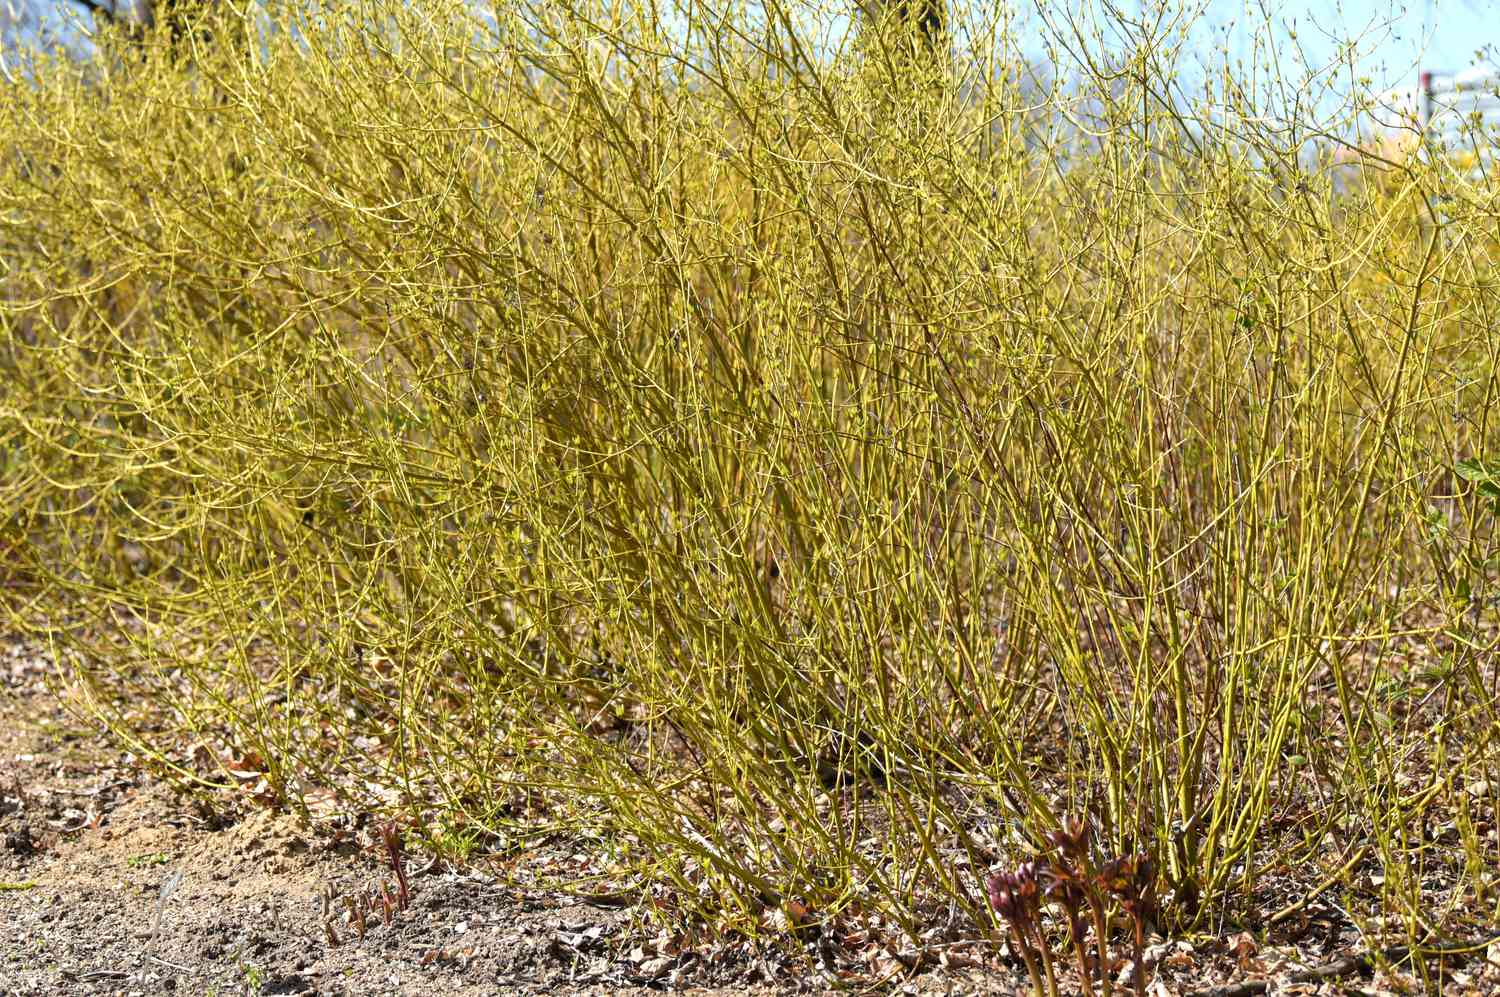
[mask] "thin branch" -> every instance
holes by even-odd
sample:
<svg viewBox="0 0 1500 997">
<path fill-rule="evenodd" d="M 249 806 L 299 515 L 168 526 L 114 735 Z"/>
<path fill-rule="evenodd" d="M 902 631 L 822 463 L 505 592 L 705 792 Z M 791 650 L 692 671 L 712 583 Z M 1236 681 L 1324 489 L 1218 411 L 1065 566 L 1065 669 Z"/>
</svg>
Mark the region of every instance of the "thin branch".
<svg viewBox="0 0 1500 997">
<path fill-rule="evenodd" d="M 113 4 L 107 4 L 99 0 L 73 0 L 97 16 L 101 16 L 110 23 L 119 23 L 119 18 Z"/>
</svg>

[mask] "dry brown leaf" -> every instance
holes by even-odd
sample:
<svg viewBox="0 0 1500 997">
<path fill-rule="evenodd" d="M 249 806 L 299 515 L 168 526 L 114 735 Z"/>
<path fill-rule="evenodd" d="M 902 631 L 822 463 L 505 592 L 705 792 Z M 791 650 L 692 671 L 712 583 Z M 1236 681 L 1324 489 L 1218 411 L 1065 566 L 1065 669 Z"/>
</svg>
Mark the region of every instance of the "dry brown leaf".
<svg viewBox="0 0 1500 997">
<path fill-rule="evenodd" d="M 1230 938 L 1229 947 L 1230 952 L 1242 968 L 1246 968 L 1250 960 L 1259 953 L 1258 945 L 1251 932 L 1245 931 Z"/>
</svg>

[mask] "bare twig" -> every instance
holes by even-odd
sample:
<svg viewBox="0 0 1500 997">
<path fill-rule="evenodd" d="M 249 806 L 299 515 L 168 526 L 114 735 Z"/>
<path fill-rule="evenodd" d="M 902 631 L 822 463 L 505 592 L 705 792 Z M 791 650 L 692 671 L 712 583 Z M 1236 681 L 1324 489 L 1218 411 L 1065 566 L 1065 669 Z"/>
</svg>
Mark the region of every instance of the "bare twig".
<svg viewBox="0 0 1500 997">
<path fill-rule="evenodd" d="M 164 878 L 159 887 L 147 948 L 148 952 L 155 946 L 164 913 L 166 903 L 179 887 L 183 877 L 183 870 L 179 869 L 170 873 Z"/>
<path fill-rule="evenodd" d="M 80 974 L 75 978 L 81 981 L 88 981 L 110 979 L 118 980 L 126 978 L 128 974 L 122 971 L 110 970 L 98 970 Z"/>
<path fill-rule="evenodd" d="M 190 973 L 194 971 L 192 967 L 182 965 L 170 962 L 153 955 L 149 955 L 146 957 L 150 962 L 185 973 Z"/>
</svg>

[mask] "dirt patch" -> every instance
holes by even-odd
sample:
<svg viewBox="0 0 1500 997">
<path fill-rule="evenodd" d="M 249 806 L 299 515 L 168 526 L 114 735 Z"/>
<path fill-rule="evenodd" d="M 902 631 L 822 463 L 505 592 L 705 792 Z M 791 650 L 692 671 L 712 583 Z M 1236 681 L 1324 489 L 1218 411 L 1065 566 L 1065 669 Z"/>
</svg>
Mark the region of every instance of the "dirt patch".
<svg viewBox="0 0 1500 997">
<path fill-rule="evenodd" d="M 665 990 L 702 994 L 784 994 L 828 990 L 831 979 L 773 949 L 724 942 L 696 949 L 649 936 L 642 919 L 630 909 L 605 909 L 569 896 L 516 889 L 483 872 L 406 856 L 410 905 L 385 919 L 380 890 L 393 897 L 398 887 L 373 828 L 339 844 L 311 834 L 289 816 L 264 809 L 186 799 L 146 775 L 118 745 L 69 714 L 48 686 L 50 667 L 45 657 L 12 640 L 0 640 L 0 995 L 145 994 L 616 994 Z M 911 977 L 896 959 L 861 983 L 886 977 L 885 989 L 935 993 L 1013 993 L 1023 980 L 1008 968 L 953 967 Z"/>
<path fill-rule="evenodd" d="M 1005 945 L 931 928 L 917 949 L 876 932 L 823 932 L 804 947 L 654 935 L 641 913 L 503 880 L 476 865 L 462 869 L 417 853 L 403 856 L 407 904 L 375 826 L 333 836 L 311 833 L 291 816 L 235 798 L 189 800 L 152 778 L 116 743 L 70 714 L 47 685 L 55 676 L 43 655 L 0 637 L 0 996 L 112 994 L 618 994 L 650 992 L 781 995 L 838 989 L 916 994 L 1029 994 L 1025 970 Z M 1405 961 L 1405 948 L 1373 953 L 1330 900 L 1304 894 L 1297 930 L 1277 939 L 1239 929 L 1187 939 L 1152 939 L 1145 958 L 1152 997 L 1181 994 L 1245 997 L 1254 993 L 1413 992 L 1423 986 L 1409 969 L 1381 972 L 1382 965 Z M 1439 977 L 1447 993 L 1484 993 L 1500 988 L 1500 941 L 1492 936 L 1427 955 L 1460 959 Z M 542 849 L 521 859 L 522 866 L 556 864 L 559 857 Z M 1064 961 L 1061 992 L 1081 991 Z M 1112 967 L 1126 985 L 1129 965 Z"/>
<path fill-rule="evenodd" d="M 394 878 L 370 848 L 333 847 L 312 838 L 290 817 L 262 810 L 239 815 L 208 812 L 144 777 L 131 758 L 96 732 L 80 726 L 45 688 L 45 661 L 12 641 L 0 646 L 0 941 L 0 993 L 42 995 L 124 993 L 372 994 L 618 993 L 670 986 L 706 993 L 688 960 L 642 958 L 636 921 L 627 911 L 599 909 L 571 898 L 520 895 L 485 875 L 409 858 L 410 905 L 386 921 L 381 910 L 370 909 L 363 938 L 358 937 L 344 897 L 369 896 Z M 785 984 L 756 988 L 767 994 L 794 988 Z M 329 921 L 342 936 L 335 945 L 326 933 Z"/>
</svg>

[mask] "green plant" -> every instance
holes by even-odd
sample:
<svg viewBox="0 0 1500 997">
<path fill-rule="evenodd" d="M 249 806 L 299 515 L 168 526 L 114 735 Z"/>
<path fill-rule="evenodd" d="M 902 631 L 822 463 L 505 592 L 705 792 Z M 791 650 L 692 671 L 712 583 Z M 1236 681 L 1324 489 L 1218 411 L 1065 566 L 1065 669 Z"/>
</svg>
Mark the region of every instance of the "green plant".
<svg viewBox="0 0 1500 997">
<path fill-rule="evenodd" d="M 244 987 L 244 992 L 251 995 L 260 994 L 265 981 L 265 971 L 253 964 L 239 962 L 238 967 Z"/>
<path fill-rule="evenodd" d="M 154 852 L 128 856 L 125 864 L 130 868 L 140 868 L 150 866 L 164 865 L 170 860 L 170 856 L 163 852 Z"/>
</svg>

